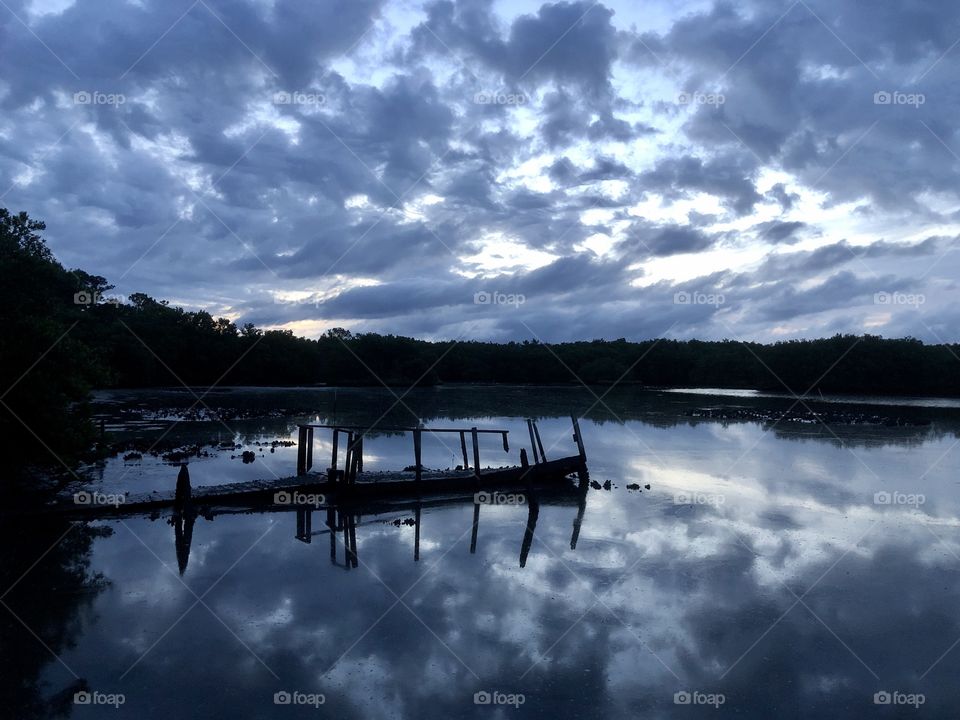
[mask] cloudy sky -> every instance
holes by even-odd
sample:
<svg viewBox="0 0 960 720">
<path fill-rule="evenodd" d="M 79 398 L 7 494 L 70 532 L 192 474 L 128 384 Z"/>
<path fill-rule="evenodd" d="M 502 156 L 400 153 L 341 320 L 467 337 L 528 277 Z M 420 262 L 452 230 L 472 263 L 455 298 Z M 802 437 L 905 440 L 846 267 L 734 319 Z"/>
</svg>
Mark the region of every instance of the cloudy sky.
<svg viewBox="0 0 960 720">
<path fill-rule="evenodd" d="M 0 204 L 47 221 L 47 240 L 63 264 L 107 276 L 120 295 L 141 291 L 192 308 L 315 337 L 331 326 L 432 338 L 544 339 L 687 337 L 772 340 L 847 332 L 919 337 L 930 342 L 959 340 L 958 274 L 960 117 L 960 5 L 946 0 L 841 0 L 529 2 L 525 0 L 325 0 L 316 4 L 286 0 L 4 0 L 0 5 Z"/>
</svg>

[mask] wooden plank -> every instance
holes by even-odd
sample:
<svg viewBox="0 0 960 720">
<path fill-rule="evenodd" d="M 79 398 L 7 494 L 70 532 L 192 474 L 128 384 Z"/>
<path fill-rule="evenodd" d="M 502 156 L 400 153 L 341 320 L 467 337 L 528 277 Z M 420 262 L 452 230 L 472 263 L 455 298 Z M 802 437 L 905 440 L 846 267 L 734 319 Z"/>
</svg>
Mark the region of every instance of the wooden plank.
<svg viewBox="0 0 960 720">
<path fill-rule="evenodd" d="M 377 431 L 382 432 L 411 432 L 418 427 L 396 427 L 382 426 L 370 427 L 366 426 L 314 424 L 305 424 L 304 427 L 308 427 L 324 429 L 338 429 L 342 432 L 352 431 L 369 433 Z M 422 426 L 418 426 L 421 431 L 431 433 L 455 433 L 464 432 L 469 428 L 431 428 Z M 478 428 L 478 433 L 496 434 L 509 433 L 509 430 L 488 428 Z"/>
<path fill-rule="evenodd" d="M 465 432 L 461 430 L 459 434 L 460 438 L 462 452 L 463 460 L 462 470 L 469 470 L 469 464 L 465 436 Z"/>
</svg>

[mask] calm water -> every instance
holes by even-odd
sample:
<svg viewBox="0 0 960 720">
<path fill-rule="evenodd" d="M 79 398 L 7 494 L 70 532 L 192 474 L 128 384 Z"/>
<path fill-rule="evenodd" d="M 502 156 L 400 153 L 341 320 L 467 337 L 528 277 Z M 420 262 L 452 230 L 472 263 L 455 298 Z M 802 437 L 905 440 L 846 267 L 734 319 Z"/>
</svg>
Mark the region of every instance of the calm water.
<svg viewBox="0 0 960 720">
<path fill-rule="evenodd" d="M 399 404 L 389 391 L 231 389 L 205 396 L 206 406 L 228 409 L 229 419 L 170 423 L 197 399 L 187 392 L 159 391 L 103 394 L 99 406 L 108 428 L 130 438 L 241 444 L 189 461 L 194 485 L 292 474 L 296 448 L 267 449 L 271 440 L 295 438 L 295 424 L 305 420 L 391 423 L 510 428 L 510 453 L 495 438 L 483 443 L 482 464 L 515 464 L 518 449 L 529 445 L 522 417 L 537 416 L 549 458 L 574 454 L 568 412 L 588 413 L 582 423 L 592 481 L 612 485 L 565 501 L 482 508 L 472 553 L 473 503 L 422 508 L 417 561 L 413 507 L 396 507 L 357 518 L 357 567 L 351 566 L 339 534 L 332 551 L 322 512 L 313 513 L 311 542 L 298 541 L 296 512 L 261 512 L 198 518 L 192 529 L 172 527 L 167 516 L 78 524 L 16 520 L 3 523 L 5 624 L 1 682 L 17 717 L 54 717 L 161 718 L 756 717 L 950 717 L 960 705 L 960 455 L 960 411 L 948 407 L 888 409 L 930 425 L 890 428 L 876 425 L 796 426 L 694 420 L 685 413 L 703 406 L 776 407 L 777 399 L 703 397 L 625 389 L 597 399 L 584 389 L 470 388 L 414 391 Z M 132 493 L 172 488 L 178 468 L 148 454 L 134 463 L 117 457 L 89 470 L 99 490 Z M 384 435 L 365 446 L 367 470 L 411 464 L 410 438 Z M 458 464 L 459 447 L 428 439 L 423 463 L 439 469 Z M 120 707 L 73 704 L 73 692 L 86 688 L 101 702 L 124 700 Z M 323 705 L 275 705 L 275 694 L 286 692 L 297 701 Z M 257 449 L 257 460 L 246 465 L 237 457 L 243 449 Z M 891 693 L 892 704 L 874 704 L 881 692 Z"/>
</svg>

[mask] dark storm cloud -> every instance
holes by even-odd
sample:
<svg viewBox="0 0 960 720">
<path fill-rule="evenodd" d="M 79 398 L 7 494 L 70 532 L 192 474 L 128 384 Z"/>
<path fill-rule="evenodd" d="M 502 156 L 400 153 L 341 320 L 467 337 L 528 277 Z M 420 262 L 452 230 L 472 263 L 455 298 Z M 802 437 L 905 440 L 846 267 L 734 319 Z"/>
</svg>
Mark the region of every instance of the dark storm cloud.
<svg viewBox="0 0 960 720">
<path fill-rule="evenodd" d="M 761 199 L 751 178 L 756 169 L 752 158 L 739 155 L 727 155 L 703 162 L 700 158 L 689 156 L 662 160 L 652 169 L 640 175 L 639 184 L 645 190 L 660 193 L 670 197 L 683 197 L 691 191 L 698 191 L 719 196 L 739 215 L 746 215 Z"/>
<path fill-rule="evenodd" d="M 773 222 L 763 223 L 755 227 L 760 239 L 767 242 L 775 244 L 779 243 L 790 244 L 796 243 L 800 238 L 797 236 L 798 232 L 807 227 L 806 223 L 798 221 L 792 221 L 788 222 Z"/>
<path fill-rule="evenodd" d="M 626 4 L 551 1 L 520 14 L 492 0 L 440 1 L 405 8 L 374 0 L 333 0 L 315 7 L 298 3 L 206 2 L 187 8 L 164 3 L 79 0 L 62 12 L 39 15 L 23 0 L 0 10 L 0 107 L 0 179 L 3 204 L 47 220 L 49 243 L 65 264 L 105 275 L 124 293 L 143 291 L 192 306 L 217 307 L 268 326 L 296 320 L 358 320 L 360 329 L 454 336 L 470 322 L 480 337 L 527 338 L 526 324 L 554 340 L 583 337 L 722 336 L 730 322 L 743 334 L 768 338 L 771 322 L 804 324 L 802 332 L 860 331 L 874 291 L 926 290 L 931 329 L 954 338 L 960 326 L 946 296 L 958 268 L 953 260 L 958 132 L 950 120 L 960 108 L 952 83 L 960 58 L 954 51 L 960 7 L 932 1 L 867 6 L 854 0 L 728 4 L 678 10 L 653 33 Z M 538 270 L 521 260 L 511 273 L 483 271 L 481 282 L 460 274 L 491 236 L 556 257 Z M 700 277 L 688 282 L 649 277 L 621 266 L 678 256 Z M 858 201 L 850 218 L 866 223 L 855 244 L 847 243 L 814 208 Z M 637 217 L 636 204 L 685 202 L 707 196 L 710 204 L 687 210 L 685 223 Z M 698 253 L 758 246 L 768 255 L 744 267 L 705 266 Z M 483 288 L 529 296 L 514 313 L 472 304 L 472 294 Z M 672 296 L 695 289 L 726 294 L 723 307 L 676 305 Z M 722 92 L 724 103 L 687 106 L 662 99 L 665 94 Z M 924 94 L 923 104 L 874 103 L 879 91 Z M 291 292 L 332 298 L 318 305 L 278 304 L 272 296 Z M 73 102 L 77 92 L 124 95 L 121 104 Z M 597 256 L 583 245 L 592 235 L 609 240 L 613 250 Z M 358 277 L 378 284 L 338 292 L 337 284 Z M 909 318 L 894 313 L 888 328 L 905 332 Z M 274 102 L 277 93 L 300 94 L 307 102 Z"/>
<path fill-rule="evenodd" d="M 462 3 L 443 1 L 429 5 L 427 21 L 412 32 L 416 48 L 422 52 L 445 53 L 444 46 L 463 52 L 502 74 L 506 82 L 521 84 L 553 80 L 578 87 L 579 92 L 593 95 L 606 92 L 616 44 L 615 31 L 611 23 L 613 12 L 600 3 L 582 2 L 544 4 L 536 14 L 518 17 L 510 26 L 505 36 L 493 14 L 493 3 L 488 0 L 470 0 Z M 557 53 L 552 51 L 562 38 L 563 46 Z"/>
<path fill-rule="evenodd" d="M 715 243 L 716 239 L 695 228 L 677 225 L 657 226 L 640 222 L 628 233 L 628 237 L 620 244 L 619 249 L 626 256 L 632 259 L 646 255 L 660 257 L 693 252 L 708 249 Z"/>
<path fill-rule="evenodd" d="M 878 11 L 851 0 L 841 2 L 751 3 L 749 9 L 719 1 L 709 11 L 683 17 L 663 35 L 646 34 L 634 42 L 627 55 L 637 63 L 658 66 L 648 47 L 661 62 L 692 64 L 706 93 L 721 84 L 726 103 L 718 107 L 700 106 L 686 126 L 687 137 L 696 142 L 734 147 L 798 174 L 808 182 L 830 190 L 836 198 L 852 199 L 866 195 L 886 206 L 914 206 L 915 195 L 933 187 L 946 188 L 953 173 L 954 159 L 934 134 L 949 144 L 956 131 L 942 120 L 957 110 L 957 96 L 948 86 L 950 61 L 942 56 L 956 40 L 956 32 L 944 30 L 960 24 L 960 6 L 938 2 L 888 4 Z M 923 104 L 875 104 L 876 92 L 923 93 Z"/>
</svg>

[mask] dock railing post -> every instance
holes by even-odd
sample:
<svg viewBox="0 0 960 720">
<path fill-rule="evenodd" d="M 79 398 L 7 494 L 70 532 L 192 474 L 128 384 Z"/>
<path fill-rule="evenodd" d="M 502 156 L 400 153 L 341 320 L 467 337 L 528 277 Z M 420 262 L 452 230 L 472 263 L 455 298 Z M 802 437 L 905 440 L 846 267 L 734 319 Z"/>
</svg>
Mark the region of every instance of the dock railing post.
<svg viewBox="0 0 960 720">
<path fill-rule="evenodd" d="M 480 475 L 480 459 L 479 450 L 478 433 L 476 427 L 472 427 L 471 429 L 474 464 L 474 474 L 479 481 Z"/>
<path fill-rule="evenodd" d="M 544 464 L 547 461 L 541 440 L 539 432 L 538 427 L 535 421 L 533 423 L 533 428 L 541 460 Z"/>
<path fill-rule="evenodd" d="M 307 427 L 307 442 L 306 465 L 306 470 L 308 471 L 312 469 L 313 461 L 314 430 L 315 429 L 311 427 Z"/>
<path fill-rule="evenodd" d="M 421 429 L 418 427 L 413 430 L 415 470 L 415 477 L 418 484 L 421 480 L 422 472 L 421 464 L 422 444 Z"/>
<path fill-rule="evenodd" d="M 459 432 L 462 453 L 463 459 L 463 464 L 462 466 L 463 470 L 468 470 L 470 466 L 467 453 L 467 449 L 464 430 Z"/>
<path fill-rule="evenodd" d="M 335 474 L 338 463 L 338 446 L 339 430 L 333 428 L 331 466 L 331 467 Z"/>
<path fill-rule="evenodd" d="M 306 426 L 299 426 L 298 444 L 297 467 L 297 475 L 300 476 L 306 474 L 306 467 L 307 457 L 306 453 L 307 437 Z"/>
<path fill-rule="evenodd" d="M 579 454 L 581 461 L 586 462 L 586 455 L 581 433 L 577 417 L 573 414 L 571 414 L 571 418 L 574 431 L 574 439 L 577 445 Z"/>
<path fill-rule="evenodd" d="M 531 445 L 531 449 L 533 456 L 534 464 L 538 464 L 540 463 L 534 431 L 532 419 L 527 418 L 527 422 L 529 437 Z"/>
<path fill-rule="evenodd" d="M 350 476 L 352 465 L 353 443 L 353 434 L 352 430 L 347 432 L 346 448 L 344 460 L 344 469 L 343 482 L 345 486 L 350 483 Z"/>
</svg>

